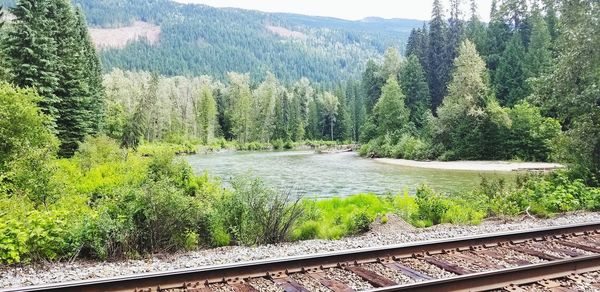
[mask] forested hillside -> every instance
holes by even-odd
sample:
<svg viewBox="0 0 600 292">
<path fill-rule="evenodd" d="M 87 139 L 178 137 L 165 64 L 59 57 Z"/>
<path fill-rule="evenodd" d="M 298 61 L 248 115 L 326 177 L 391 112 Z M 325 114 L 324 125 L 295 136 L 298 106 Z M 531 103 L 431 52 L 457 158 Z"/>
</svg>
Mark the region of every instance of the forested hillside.
<svg viewBox="0 0 600 292">
<path fill-rule="evenodd" d="M 141 41 L 132 43 L 124 48 L 105 49 L 101 51 L 101 59 L 106 73 L 115 68 L 127 70 L 143 70 L 171 76 L 208 74 L 224 80 L 228 71 L 249 72 L 253 81 L 260 79 L 268 70 L 282 80 L 288 83 L 305 76 L 318 83 L 325 83 L 359 76 L 368 58 L 380 58 L 387 47 L 394 46 L 402 50 L 411 29 L 422 25 L 424 21 L 408 20 L 387 20 L 372 18 L 362 21 L 351 21 L 322 17 L 312 17 L 292 14 L 266 13 L 237 9 L 219 9 L 201 5 L 185 5 L 166 0 L 113 0 L 109 1 L 73 0 L 75 4 L 80 6 L 87 16 L 88 22 L 92 27 L 120 27 L 129 25 L 136 21 L 144 21 L 161 27 L 160 41 L 156 44 Z M 10 7 L 14 1 L 0 1 Z"/>
</svg>

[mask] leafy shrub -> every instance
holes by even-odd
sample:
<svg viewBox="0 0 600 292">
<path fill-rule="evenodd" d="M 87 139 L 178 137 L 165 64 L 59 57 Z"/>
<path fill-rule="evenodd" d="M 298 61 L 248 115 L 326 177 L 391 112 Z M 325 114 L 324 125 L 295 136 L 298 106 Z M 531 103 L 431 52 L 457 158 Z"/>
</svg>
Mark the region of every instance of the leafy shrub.
<svg viewBox="0 0 600 292">
<path fill-rule="evenodd" d="M 418 213 L 416 214 L 417 220 L 424 220 L 431 221 L 433 225 L 442 223 L 442 218 L 446 212 L 449 208 L 449 204 L 448 199 L 440 195 L 435 193 L 432 189 L 425 186 L 422 186 L 417 189 L 416 198 L 416 202 L 418 206 Z"/>
<path fill-rule="evenodd" d="M 369 216 L 366 211 L 363 211 L 356 214 L 353 214 L 350 221 L 349 222 L 348 230 L 352 233 L 361 233 L 369 231 L 371 227 L 370 226 L 374 219 Z"/>
<path fill-rule="evenodd" d="M 300 203 L 300 199 L 293 199 L 291 193 L 281 193 L 264 185 L 262 181 L 258 179 L 252 180 L 246 177 L 236 178 L 232 183 L 232 192 L 225 195 L 217 205 L 215 211 L 234 242 L 241 244 L 250 245 L 281 242 L 290 238 L 290 234 L 295 223 L 302 215 L 303 210 Z"/>
<path fill-rule="evenodd" d="M 293 232 L 293 240 L 305 240 L 314 239 L 318 237 L 321 232 L 320 229 L 320 223 L 316 221 L 311 220 L 303 223 L 296 229 Z"/>
</svg>

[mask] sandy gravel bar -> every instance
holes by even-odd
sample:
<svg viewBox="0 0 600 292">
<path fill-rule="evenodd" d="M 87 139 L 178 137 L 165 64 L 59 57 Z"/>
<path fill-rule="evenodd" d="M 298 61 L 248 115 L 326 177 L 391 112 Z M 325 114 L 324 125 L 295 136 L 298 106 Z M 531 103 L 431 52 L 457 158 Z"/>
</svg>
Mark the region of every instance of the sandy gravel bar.
<svg viewBox="0 0 600 292">
<path fill-rule="evenodd" d="M 416 229 L 391 214 L 387 224 L 374 223 L 372 231 L 360 236 L 341 239 L 337 241 L 331 240 L 315 240 L 254 247 L 228 247 L 213 249 L 204 249 L 192 252 L 167 255 L 156 255 L 144 259 L 110 262 L 103 262 L 79 260 L 72 263 L 47 263 L 34 265 L 14 266 L 0 266 L 0 288 L 27 286 L 31 285 L 127 275 L 206 266 L 211 265 L 242 262 L 263 259 L 319 253 L 420 241 L 458 237 L 506 231 L 524 230 L 534 228 L 600 221 L 600 213 L 579 212 L 564 215 L 551 219 L 514 218 L 509 221 L 503 220 L 487 220 L 477 226 L 441 225 L 423 229 Z"/>
<path fill-rule="evenodd" d="M 552 170 L 565 167 L 563 165 L 555 163 L 521 162 L 493 161 L 418 161 L 401 159 L 381 158 L 375 158 L 376 162 L 401 166 L 421 168 L 447 170 L 480 171 L 503 172 L 537 170 Z"/>
</svg>

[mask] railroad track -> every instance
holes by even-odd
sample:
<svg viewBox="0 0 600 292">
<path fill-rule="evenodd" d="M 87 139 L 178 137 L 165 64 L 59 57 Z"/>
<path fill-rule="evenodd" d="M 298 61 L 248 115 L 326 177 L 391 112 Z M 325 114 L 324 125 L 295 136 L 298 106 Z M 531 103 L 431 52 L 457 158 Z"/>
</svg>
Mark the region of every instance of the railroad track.
<svg viewBox="0 0 600 292">
<path fill-rule="evenodd" d="M 165 291 L 343 291 L 488 291 L 600 291 L 600 222 L 592 224 L 574 225 L 485 235 L 398 245 L 386 247 L 361 249 L 323 254 L 216 266 L 105 279 L 73 282 L 3 290 L 7 291 Z"/>
</svg>

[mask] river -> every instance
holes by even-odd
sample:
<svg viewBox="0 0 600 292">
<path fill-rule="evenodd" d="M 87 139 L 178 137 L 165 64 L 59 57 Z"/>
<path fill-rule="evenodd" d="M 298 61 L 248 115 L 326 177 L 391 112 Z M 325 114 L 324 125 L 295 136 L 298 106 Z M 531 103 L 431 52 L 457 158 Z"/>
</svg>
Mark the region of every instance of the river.
<svg viewBox="0 0 600 292">
<path fill-rule="evenodd" d="M 514 173 L 504 173 L 426 169 L 386 164 L 360 157 L 355 153 L 317 154 L 312 151 L 288 151 L 284 152 L 228 152 L 193 155 L 186 157 L 194 170 L 198 174 L 208 171 L 210 175 L 221 177 L 226 183 L 235 176 L 248 175 L 261 178 L 270 186 L 308 196 L 320 197 L 343 196 L 360 193 L 370 193 L 383 194 L 389 192 L 396 193 L 406 189 L 413 193 L 420 184 L 427 184 L 439 191 L 448 192 L 464 191 L 478 185 L 482 176 L 493 177 L 514 178 Z"/>
</svg>

